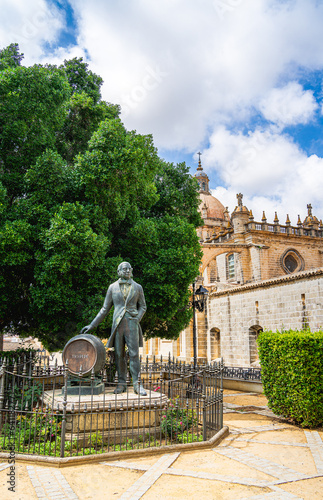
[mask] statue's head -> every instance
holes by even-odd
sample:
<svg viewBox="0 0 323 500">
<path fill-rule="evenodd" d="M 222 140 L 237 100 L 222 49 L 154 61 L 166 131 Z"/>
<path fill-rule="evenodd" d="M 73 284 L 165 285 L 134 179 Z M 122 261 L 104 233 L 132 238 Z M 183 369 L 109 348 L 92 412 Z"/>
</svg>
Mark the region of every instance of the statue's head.
<svg viewBox="0 0 323 500">
<path fill-rule="evenodd" d="M 118 267 L 118 276 L 123 279 L 130 279 L 132 276 L 132 270 L 133 270 L 129 262 L 122 262 Z"/>
</svg>

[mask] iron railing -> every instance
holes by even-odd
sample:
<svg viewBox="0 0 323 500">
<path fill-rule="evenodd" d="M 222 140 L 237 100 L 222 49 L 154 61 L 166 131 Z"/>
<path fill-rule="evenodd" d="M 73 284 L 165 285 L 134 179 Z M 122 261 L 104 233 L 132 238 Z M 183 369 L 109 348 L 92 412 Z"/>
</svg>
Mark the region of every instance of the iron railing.
<svg viewBox="0 0 323 500">
<path fill-rule="evenodd" d="M 223 372 L 223 378 L 228 379 L 233 379 L 253 381 L 257 381 L 261 382 L 261 368 L 236 367 L 229 367 L 225 366 Z"/>
<path fill-rule="evenodd" d="M 109 377 L 106 369 L 98 378 L 92 372 L 91 377 L 71 377 L 66 367 L 44 365 L 33 366 L 27 360 L 21 365 L 15 364 L 13 368 L 4 363 L 0 369 L 0 451 L 13 451 L 17 453 L 64 457 L 110 452 L 208 440 L 223 427 L 223 393 L 222 384 L 223 362 L 201 366 L 195 371 L 188 365 L 173 363 L 169 359 L 167 363 L 147 362 L 142 364 L 141 382 L 148 395 L 143 397 L 134 393 L 132 386 L 128 383 L 126 392 L 120 395 L 113 394 L 117 382 Z M 96 390 L 99 384 L 104 387 L 101 392 Z"/>
<path fill-rule="evenodd" d="M 194 368 L 193 362 L 189 363 L 170 356 L 166 357 L 160 356 L 159 359 L 154 356 L 150 358 L 148 356 L 144 357 L 140 355 L 141 369 L 142 374 L 148 373 L 157 374 L 162 370 L 165 375 L 169 374 L 169 378 L 182 373 L 186 375 L 192 372 Z M 21 372 L 25 364 L 27 365 L 28 374 L 33 373 L 36 377 L 45 374 L 49 375 L 54 372 L 63 376 L 64 370 L 64 366 L 59 366 L 58 364 L 52 365 L 50 357 L 45 349 L 38 349 L 35 354 L 31 353 L 24 355 L 17 359 L 16 363 L 18 372 Z M 230 379 L 248 380 L 261 381 L 261 368 L 249 367 L 231 367 L 223 366 L 223 378 Z M 114 351 L 108 351 L 107 360 L 105 368 L 108 381 L 115 381 Z M 200 371 L 213 364 L 202 363 L 197 366 Z M 5 358 L 0 358 L 0 368 L 2 363 Z M 10 364 L 11 372 L 14 365 Z M 9 368 L 7 363 L 7 369 Z"/>
</svg>

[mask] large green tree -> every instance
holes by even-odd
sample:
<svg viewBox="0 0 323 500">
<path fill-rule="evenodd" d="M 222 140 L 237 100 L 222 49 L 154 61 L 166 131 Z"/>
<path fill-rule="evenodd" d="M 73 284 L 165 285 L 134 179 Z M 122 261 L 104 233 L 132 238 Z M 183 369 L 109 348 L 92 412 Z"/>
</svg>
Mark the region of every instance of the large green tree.
<svg viewBox="0 0 323 500">
<path fill-rule="evenodd" d="M 92 319 L 101 307 L 108 285 L 117 278 L 116 267 L 123 260 L 130 260 L 136 278 L 144 287 L 148 309 L 143 321 L 145 337 L 157 336 L 175 338 L 190 320 L 191 314 L 188 308 L 189 285 L 198 273 L 201 252 L 195 229 L 201 222 L 197 209 L 198 205 L 197 183 L 190 175 L 185 164 L 174 165 L 159 158 L 151 136 L 145 136 L 126 130 L 119 117 L 120 107 L 101 101 L 100 90 L 102 79 L 90 71 L 82 59 L 67 60 L 61 67 L 37 65 L 27 68 L 20 65 L 22 57 L 15 43 L 0 52 L 0 331 L 7 329 L 37 336 L 51 350 L 62 348 L 66 341 Z M 109 316 L 96 331 L 99 336 L 108 337 L 111 321 Z"/>
</svg>

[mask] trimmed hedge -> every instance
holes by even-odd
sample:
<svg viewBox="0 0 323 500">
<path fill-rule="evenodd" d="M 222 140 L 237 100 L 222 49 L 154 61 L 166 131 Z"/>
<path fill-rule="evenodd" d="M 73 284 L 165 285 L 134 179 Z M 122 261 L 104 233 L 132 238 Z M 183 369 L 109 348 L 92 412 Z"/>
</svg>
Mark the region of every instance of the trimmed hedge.
<svg viewBox="0 0 323 500">
<path fill-rule="evenodd" d="M 262 373 L 262 380 L 265 394 L 268 400 L 269 406 L 275 414 L 287 417 L 303 427 L 315 427 L 323 425 L 323 331 L 316 332 L 304 331 L 290 331 L 280 333 L 268 331 L 260 334 L 258 338 L 259 355 Z"/>
</svg>

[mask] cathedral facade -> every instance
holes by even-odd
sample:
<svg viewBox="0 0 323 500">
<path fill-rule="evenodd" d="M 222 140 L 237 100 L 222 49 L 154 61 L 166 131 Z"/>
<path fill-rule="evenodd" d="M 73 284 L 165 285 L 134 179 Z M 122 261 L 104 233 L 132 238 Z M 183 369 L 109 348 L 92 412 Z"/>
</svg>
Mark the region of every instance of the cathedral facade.
<svg viewBox="0 0 323 500">
<path fill-rule="evenodd" d="M 269 223 L 264 212 L 261 221 L 255 221 L 252 212 L 243 203 L 243 195 L 239 193 L 237 197 L 237 205 L 230 216 L 229 211 L 210 193 L 208 175 L 203 171 L 200 160 L 195 176 L 199 183 L 200 211 L 204 224 L 197 230 L 203 252 L 199 281 L 208 289 L 209 293 L 206 308 L 202 313 L 196 312 L 197 332 L 197 357 L 199 362 L 214 360 L 222 356 L 227 366 L 258 366 L 257 337 L 260 331 L 265 330 L 300 329 L 309 327 L 313 332 L 323 327 L 323 224 L 312 213 L 311 204 L 307 205 L 308 214 L 303 222 L 298 215 L 297 226 L 292 226 L 288 214 L 284 223 L 280 223 L 276 213 L 273 221 Z M 189 362 L 193 356 L 193 331 L 191 323 L 180 335 L 178 341 L 167 341 L 160 339 L 152 339 L 145 343 L 144 355 L 170 355 Z"/>
</svg>

